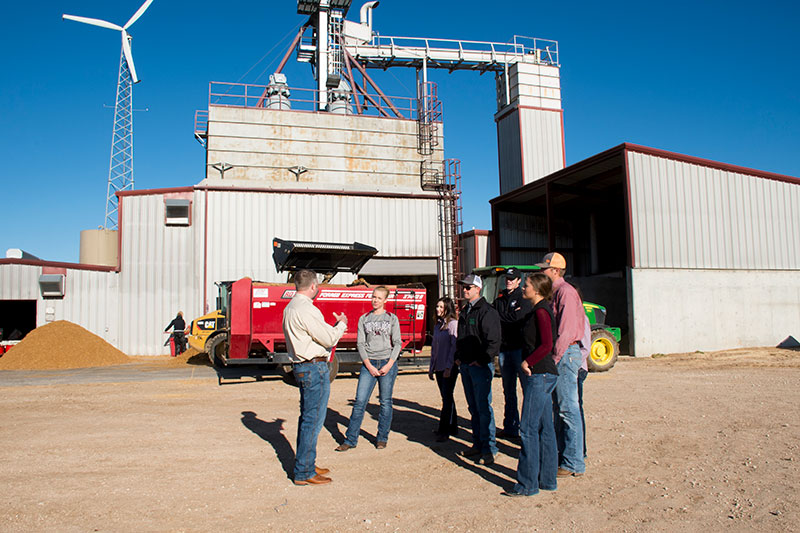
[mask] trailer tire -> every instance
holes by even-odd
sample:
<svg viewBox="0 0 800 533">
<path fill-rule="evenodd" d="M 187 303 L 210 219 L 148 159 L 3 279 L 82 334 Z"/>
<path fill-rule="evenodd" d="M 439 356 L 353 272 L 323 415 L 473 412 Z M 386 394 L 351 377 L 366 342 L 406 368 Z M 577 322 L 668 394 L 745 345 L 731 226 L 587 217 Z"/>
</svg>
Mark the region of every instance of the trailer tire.
<svg viewBox="0 0 800 533">
<path fill-rule="evenodd" d="M 292 365 L 283 365 L 281 369 L 282 378 L 284 382 L 292 386 L 298 386 L 292 369 Z M 335 380 L 339 367 L 339 362 L 338 358 L 334 353 L 332 360 L 327 363 L 329 370 L 329 380 L 331 383 Z"/>
<path fill-rule="evenodd" d="M 225 355 L 228 349 L 228 339 L 226 334 L 221 334 L 209 339 L 206 345 L 206 352 L 212 367 L 220 366 L 224 366 Z"/>
<path fill-rule="evenodd" d="M 589 372 L 602 372 L 610 370 L 615 364 L 617 360 L 619 352 L 619 347 L 617 342 L 609 332 L 603 329 L 594 329 L 591 333 L 591 341 L 589 357 L 587 359 L 587 364 Z"/>
</svg>

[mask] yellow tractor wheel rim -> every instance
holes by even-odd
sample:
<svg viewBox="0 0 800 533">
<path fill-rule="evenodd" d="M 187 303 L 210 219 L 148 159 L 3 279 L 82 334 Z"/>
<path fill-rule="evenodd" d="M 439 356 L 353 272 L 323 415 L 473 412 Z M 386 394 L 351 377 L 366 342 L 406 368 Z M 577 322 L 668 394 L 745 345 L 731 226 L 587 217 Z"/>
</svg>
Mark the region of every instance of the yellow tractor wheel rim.
<svg viewBox="0 0 800 533">
<path fill-rule="evenodd" d="M 601 365 L 608 363 L 613 356 L 614 350 L 612 343 L 608 339 L 600 338 L 592 342 L 590 356 L 594 362 Z"/>
</svg>

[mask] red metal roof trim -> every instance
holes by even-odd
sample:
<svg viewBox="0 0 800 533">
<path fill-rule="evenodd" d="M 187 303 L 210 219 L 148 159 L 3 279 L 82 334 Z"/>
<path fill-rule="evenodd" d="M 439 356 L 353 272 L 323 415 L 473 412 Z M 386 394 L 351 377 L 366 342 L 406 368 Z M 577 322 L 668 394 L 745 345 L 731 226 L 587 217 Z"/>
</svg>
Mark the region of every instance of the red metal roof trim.
<svg viewBox="0 0 800 533">
<path fill-rule="evenodd" d="M 300 194 L 323 195 L 346 196 L 377 197 L 399 199 L 439 199 L 439 195 L 412 193 L 408 194 L 368 191 L 319 190 L 315 189 L 284 189 L 262 188 L 225 187 L 219 186 L 196 186 L 195 190 L 217 191 L 240 192 L 255 192 L 281 194 Z"/>
<path fill-rule="evenodd" d="M 126 191 L 119 191 L 115 194 L 119 197 L 126 196 L 135 196 L 156 195 L 183 192 L 193 192 L 196 188 L 192 186 L 185 186 L 183 187 L 151 189 L 134 190 Z"/>
<path fill-rule="evenodd" d="M 36 260 L 9 258 L 2 258 L 0 261 L 0 265 L 5 264 L 14 264 L 58 268 L 64 268 L 78 270 L 98 271 L 105 272 L 117 272 L 119 271 L 118 267 L 102 265 L 92 265 L 76 263 L 59 262 L 40 260 Z"/>
<path fill-rule="evenodd" d="M 490 230 L 473 229 L 462 233 L 458 236 L 465 238 L 476 236 L 490 236 Z"/>
<path fill-rule="evenodd" d="M 624 143 L 621 145 L 625 150 L 679 161 L 722 170 L 790 183 L 796 184 L 800 184 L 800 178 L 750 168 L 687 155 L 649 147 L 628 143 Z"/>
<path fill-rule="evenodd" d="M 550 182 L 555 181 L 564 176 L 587 167 L 614 156 L 623 154 L 628 151 L 640 153 L 712 168 L 795 184 L 800 184 L 800 178 L 720 162 L 630 143 L 623 143 L 578 162 L 538 180 L 490 200 L 490 205 L 511 199 L 515 196 Z"/>
<path fill-rule="evenodd" d="M 624 151 L 625 143 L 612 148 L 566 167 L 536 181 L 526 184 L 519 188 L 489 200 L 490 204 L 502 202 L 528 191 L 542 186 L 549 182 L 555 181 L 564 176 L 587 167 L 614 156 L 621 155 Z"/>
</svg>

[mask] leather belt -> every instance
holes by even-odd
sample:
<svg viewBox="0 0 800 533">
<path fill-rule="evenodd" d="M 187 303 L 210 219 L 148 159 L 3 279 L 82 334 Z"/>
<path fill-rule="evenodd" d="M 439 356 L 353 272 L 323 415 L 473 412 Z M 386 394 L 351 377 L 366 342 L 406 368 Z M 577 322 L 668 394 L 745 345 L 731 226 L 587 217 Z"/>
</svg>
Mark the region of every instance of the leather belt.
<svg viewBox="0 0 800 533">
<path fill-rule="evenodd" d="M 312 363 L 323 362 L 327 362 L 329 357 L 325 356 L 320 356 L 314 358 L 292 363 L 294 365 L 312 362 Z"/>
</svg>

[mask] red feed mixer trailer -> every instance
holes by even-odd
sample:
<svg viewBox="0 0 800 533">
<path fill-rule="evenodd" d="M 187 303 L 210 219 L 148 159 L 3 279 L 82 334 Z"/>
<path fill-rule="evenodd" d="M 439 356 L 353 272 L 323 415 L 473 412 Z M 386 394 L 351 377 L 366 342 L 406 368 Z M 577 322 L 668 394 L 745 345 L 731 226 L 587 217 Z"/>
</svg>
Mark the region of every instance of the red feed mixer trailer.
<svg viewBox="0 0 800 533">
<path fill-rule="evenodd" d="M 253 281 L 249 278 L 243 278 L 238 281 L 219 283 L 218 313 L 215 319 L 203 317 L 192 322 L 192 333 L 197 339 L 200 323 L 213 324 L 214 331 L 207 335 L 205 350 L 213 364 L 221 365 L 250 364 L 266 365 L 287 376 L 291 375 L 291 360 L 287 351 L 282 326 L 283 311 L 295 293 L 294 283 L 270 283 Z M 361 363 L 356 347 L 358 318 L 372 309 L 371 296 L 374 286 L 359 284 L 348 286 L 325 283 L 338 272 L 349 272 L 356 274 L 377 251 L 372 247 L 358 243 L 349 244 L 288 241 L 275 238 L 273 242 L 273 256 L 278 272 L 287 271 L 291 274 L 306 267 L 326 276 L 314 301 L 328 323 L 335 324 L 333 312 L 344 312 L 348 319 L 348 329 L 335 348 L 329 363 L 332 380 L 341 367 L 343 371 L 355 371 Z M 390 292 L 385 306 L 387 311 L 397 315 L 400 325 L 403 351 L 421 349 L 425 339 L 425 319 L 426 291 L 423 285 L 407 286 L 387 286 Z"/>
</svg>

